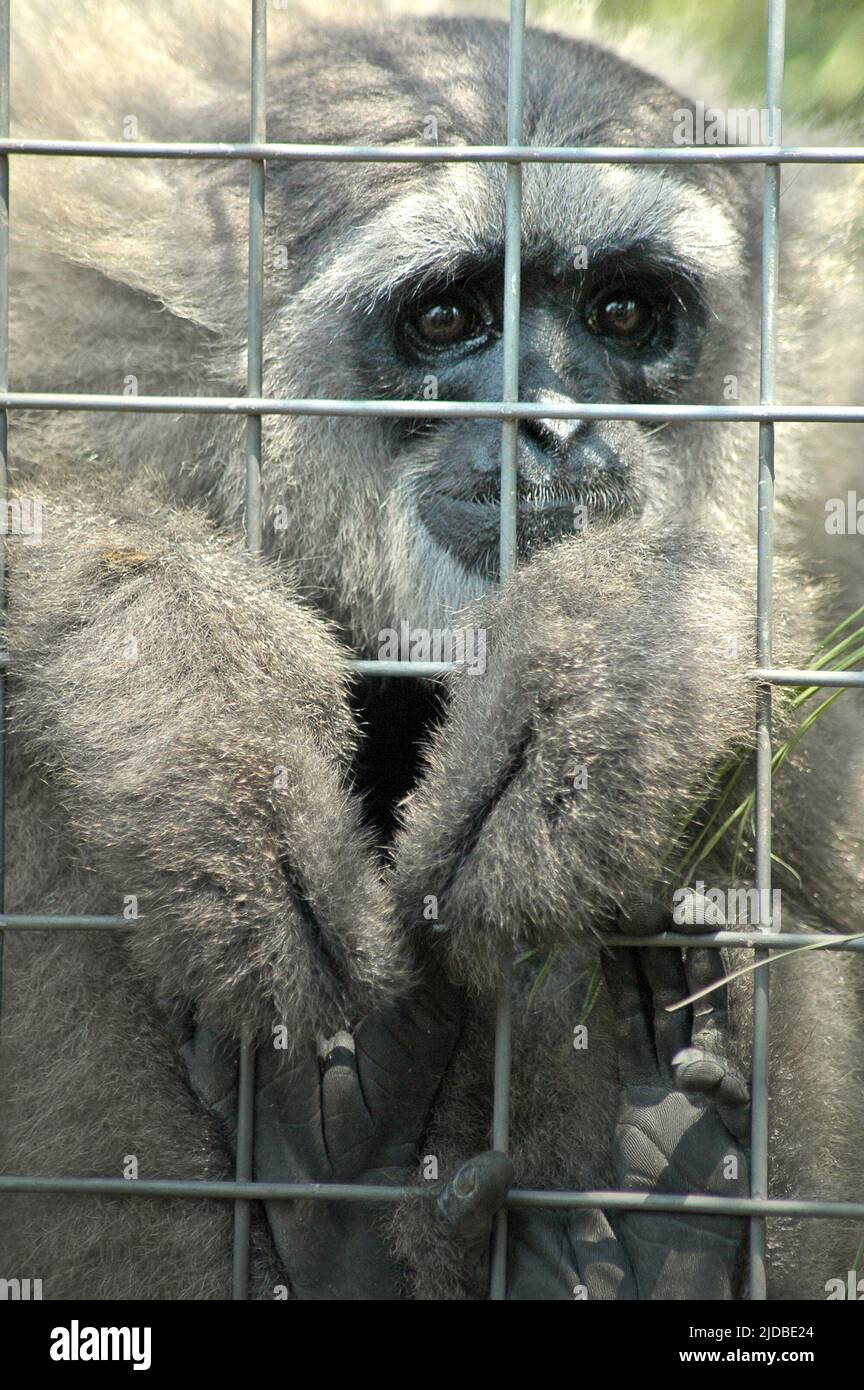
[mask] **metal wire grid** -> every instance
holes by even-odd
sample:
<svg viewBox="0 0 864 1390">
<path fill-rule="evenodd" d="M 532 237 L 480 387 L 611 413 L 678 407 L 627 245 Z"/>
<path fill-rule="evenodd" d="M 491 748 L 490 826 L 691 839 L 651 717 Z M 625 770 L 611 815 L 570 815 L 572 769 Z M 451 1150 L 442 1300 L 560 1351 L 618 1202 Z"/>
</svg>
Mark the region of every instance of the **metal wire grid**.
<svg viewBox="0 0 864 1390">
<path fill-rule="evenodd" d="M 783 163 L 864 163 L 864 147 L 783 147 L 779 145 L 786 0 L 769 0 L 766 101 L 772 124 L 769 146 L 739 148 L 550 148 L 521 145 L 525 0 L 511 0 L 506 146 L 452 148 L 297 145 L 266 142 L 266 0 L 251 0 L 251 118 L 248 144 L 126 142 L 9 139 L 10 0 L 0 0 L 0 494 L 6 498 L 8 409 L 245 414 L 245 539 L 252 554 L 261 551 L 261 439 L 264 414 L 355 415 L 426 418 L 500 419 L 502 427 L 500 554 L 502 577 L 511 572 L 516 562 L 516 464 L 519 421 L 531 418 L 745 420 L 759 424 L 758 483 L 757 661 L 756 888 L 771 893 L 771 706 L 773 685 L 863 686 L 864 674 L 773 669 L 771 648 L 774 457 L 775 422 L 864 422 L 864 406 L 832 407 L 777 406 L 773 402 L 777 337 L 780 173 Z M 626 164 L 757 163 L 764 165 L 763 202 L 760 397 L 759 406 L 550 404 L 519 402 L 520 227 L 522 166 L 537 162 Z M 506 164 L 502 397 L 498 402 L 278 400 L 262 397 L 265 163 L 277 159 L 376 162 L 494 162 Z M 245 397 L 130 397 L 8 391 L 9 154 L 248 160 L 250 165 L 247 390 Z M 753 1027 L 751 1195 L 747 1198 L 644 1193 L 510 1190 L 507 1207 L 638 1209 L 747 1216 L 750 1224 L 750 1297 L 766 1298 L 766 1223 L 769 1216 L 864 1219 L 864 1203 L 767 1198 L 769 970 L 756 972 Z M 334 1184 L 257 1183 L 253 1181 L 254 1049 L 244 1037 L 240 1052 L 236 1173 L 234 1182 L 0 1176 L 0 1190 L 233 1201 L 235 1209 L 232 1284 L 234 1300 L 249 1297 L 250 1203 L 255 1200 L 294 1199 L 391 1202 L 432 1196 L 419 1187 Z M 492 1142 L 497 1149 L 508 1149 L 512 1002 L 508 964 L 497 1003 Z M 0 914 L 0 950 L 4 930 L 135 930 L 124 917 Z M 748 947 L 762 960 L 775 948 L 812 943 L 811 935 L 768 931 L 726 931 L 700 936 L 700 945 Z M 354 668 L 365 675 L 434 675 L 452 669 L 451 663 L 357 661 Z M 506 1298 L 506 1208 L 496 1220 L 489 1298 Z M 606 937 L 609 945 L 672 948 L 692 944 L 690 937 L 674 932 L 647 938 Z M 3 784 L 0 758 L 0 894 L 3 886 Z M 2 717 L 8 659 L 0 652 L 0 713 Z M 864 941 L 834 943 L 826 949 L 864 951 Z"/>
</svg>

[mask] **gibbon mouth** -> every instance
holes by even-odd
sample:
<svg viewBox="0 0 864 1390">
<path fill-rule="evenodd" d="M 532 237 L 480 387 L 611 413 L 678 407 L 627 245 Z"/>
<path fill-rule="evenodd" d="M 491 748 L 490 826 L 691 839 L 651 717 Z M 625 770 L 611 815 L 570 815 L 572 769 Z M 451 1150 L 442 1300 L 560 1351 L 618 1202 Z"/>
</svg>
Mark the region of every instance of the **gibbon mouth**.
<svg viewBox="0 0 864 1390">
<path fill-rule="evenodd" d="M 523 556 L 544 545 L 573 534 L 581 534 L 592 520 L 616 518 L 632 508 L 623 487 L 610 480 L 607 486 L 589 488 L 582 492 L 563 488 L 528 488 L 520 483 L 517 495 L 517 543 L 519 554 Z M 418 511 L 421 521 L 437 544 L 454 556 L 467 568 L 491 575 L 497 573 L 500 530 L 499 495 L 465 498 L 442 492 L 422 494 L 418 499 Z"/>
</svg>

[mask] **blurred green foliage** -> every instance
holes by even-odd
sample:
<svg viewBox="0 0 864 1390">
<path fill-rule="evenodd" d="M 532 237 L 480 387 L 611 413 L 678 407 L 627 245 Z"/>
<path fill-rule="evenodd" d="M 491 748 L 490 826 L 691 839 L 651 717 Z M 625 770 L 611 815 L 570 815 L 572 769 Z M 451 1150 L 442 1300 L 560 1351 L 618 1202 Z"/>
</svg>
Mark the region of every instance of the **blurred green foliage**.
<svg viewBox="0 0 864 1390">
<path fill-rule="evenodd" d="M 827 119 L 864 116 L 864 0 L 788 0 L 787 9 L 784 108 L 798 116 L 814 116 Z M 600 19 L 614 27 L 641 22 L 682 35 L 693 34 L 704 50 L 717 55 L 718 67 L 731 82 L 733 95 L 751 102 L 757 100 L 764 86 L 765 43 L 767 27 L 768 0 L 595 0 L 590 1 Z M 543 12 L 545 0 L 534 0 L 533 13 Z M 571 0 L 574 11 L 584 8 L 586 0 Z"/>
</svg>

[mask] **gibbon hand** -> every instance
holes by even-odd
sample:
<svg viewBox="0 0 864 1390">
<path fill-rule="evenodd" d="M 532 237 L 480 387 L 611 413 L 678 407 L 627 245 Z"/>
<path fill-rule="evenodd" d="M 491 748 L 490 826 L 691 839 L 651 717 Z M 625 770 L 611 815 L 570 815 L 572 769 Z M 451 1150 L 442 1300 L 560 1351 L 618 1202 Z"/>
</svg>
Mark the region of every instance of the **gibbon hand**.
<svg viewBox="0 0 864 1390">
<path fill-rule="evenodd" d="M 615 1015 L 621 1094 L 613 1147 L 613 1186 L 624 1191 L 747 1196 L 748 1160 L 738 1141 L 746 1136 L 749 1112 L 749 1089 L 728 1059 L 729 1027 L 725 987 L 718 989 L 690 1009 L 668 1013 L 665 1006 L 720 978 L 724 970 L 718 950 L 694 947 L 683 953 L 670 948 L 618 948 L 603 955 L 603 972 Z M 746 1224 L 743 1218 L 650 1211 L 550 1210 L 516 1207 L 508 1213 L 508 1298 L 522 1300 L 600 1299 L 688 1300 L 736 1298 L 742 1265 Z M 507 1194 L 501 1190 L 510 1160 L 491 1152 L 464 1163 L 439 1196 L 438 1211 L 484 1257 L 494 1214 Z M 664 929 L 648 916 L 620 923 L 630 934 L 648 934 Z"/>
<path fill-rule="evenodd" d="M 300 1046 L 290 1055 L 263 1044 L 256 1054 L 254 1180 L 263 1182 L 405 1184 L 415 1176 L 418 1152 L 436 1095 L 459 1036 L 463 992 L 429 966 L 410 996 L 369 1013 L 354 1030 Z M 369 1202 L 281 1200 L 263 1203 L 276 1256 L 286 1273 L 292 1296 L 309 1300 L 381 1300 L 405 1297 L 400 1267 L 379 1227 L 388 1206 Z M 237 1057 L 200 1028 L 181 1051 L 192 1087 L 208 1108 L 220 1114 L 230 1132 L 234 1130 L 237 1102 Z"/>
</svg>

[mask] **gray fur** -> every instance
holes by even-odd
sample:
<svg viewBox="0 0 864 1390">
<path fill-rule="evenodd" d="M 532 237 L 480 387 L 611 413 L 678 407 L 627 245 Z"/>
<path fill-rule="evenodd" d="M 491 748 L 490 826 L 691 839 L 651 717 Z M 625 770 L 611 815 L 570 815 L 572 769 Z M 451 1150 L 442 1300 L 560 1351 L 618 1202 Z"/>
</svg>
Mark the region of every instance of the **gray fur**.
<svg viewBox="0 0 864 1390">
<path fill-rule="evenodd" d="M 512 1147 L 520 1186 L 606 1186 L 617 1080 L 607 1001 L 598 1002 L 586 1068 L 568 1045 L 596 955 L 591 934 L 662 873 L 672 824 L 728 749 L 752 741 L 755 428 L 743 425 L 606 426 L 633 480 L 633 515 L 553 545 L 522 567 L 501 593 L 432 540 L 417 512 L 424 478 L 460 439 L 485 440 L 492 425 L 445 424 L 437 436 L 402 439 L 387 421 L 269 417 L 264 422 L 265 558 L 244 553 L 241 424 L 228 418 L 30 413 L 12 416 L 11 459 L 21 494 L 46 497 L 44 544 L 10 546 L 11 770 L 8 910 L 117 913 L 133 894 L 142 920 L 130 935 L 8 934 L 0 1170 L 118 1177 L 131 1153 L 142 1177 L 205 1177 L 231 1172 L 230 1139 L 190 1092 L 177 1059 L 172 1018 L 191 1001 L 197 1021 L 230 1038 L 285 1025 L 291 1045 L 353 1025 L 380 1002 L 406 992 L 425 895 L 440 895 L 445 959 L 474 1002 L 421 1151 L 438 1155 L 442 1177 L 489 1143 L 491 998 L 503 946 L 571 942 L 539 996 L 518 987 Z M 118 392 L 132 373 L 142 394 L 242 393 L 244 376 L 246 176 L 243 163 L 18 160 L 13 181 L 12 387 Z M 375 346 L 393 298 L 465 253 L 498 256 L 504 229 L 501 167 L 273 164 L 268 168 L 265 393 L 286 396 L 420 396 L 423 382 L 390 379 Z M 16 133 L 121 138 L 125 117 L 137 116 L 140 138 L 245 138 L 244 5 L 147 4 L 57 6 L 18 3 Z M 721 401 L 726 374 L 738 376 L 742 401 L 758 398 L 759 171 L 527 166 L 522 235 L 526 262 L 645 236 L 700 277 L 707 325 L 696 370 L 667 391 L 674 401 Z M 507 28 L 472 20 L 291 24 L 271 59 L 268 135 L 272 140 L 415 143 L 431 111 L 443 144 L 504 139 Z M 16 1197 L 0 1199 L 0 1276 L 43 1278 L 46 1297 L 224 1298 L 231 1266 L 229 1205 Z M 862 977 L 858 959 L 812 955 L 774 969 L 772 1192 L 860 1198 Z M 490 635 L 488 674 L 457 684 L 385 872 L 351 783 L 357 732 L 348 703 L 348 658 L 375 653 L 381 628 L 445 625 L 470 604 Z M 860 175 L 804 173 L 783 200 L 781 400 L 861 399 Z M 850 929 L 861 920 L 860 731 L 855 695 L 847 694 L 777 780 L 777 851 L 804 879 L 782 878 L 784 900 L 808 925 Z M 778 659 L 802 665 L 860 588 L 859 558 L 825 548 L 820 506 L 847 485 L 858 429 L 778 428 Z M 526 143 L 666 144 L 680 96 L 606 52 L 534 30 L 526 48 Z M 851 1266 L 860 1231 L 813 1221 L 772 1231 L 773 1296 L 816 1298 Z M 409 1297 L 482 1297 L 424 1204 L 414 1203 L 388 1222 Z M 256 1232 L 255 1295 L 285 1281 L 262 1220 Z M 702 876 L 724 884 L 729 860 L 722 853 Z M 571 792 L 576 764 L 588 764 L 588 790 Z M 737 1000 L 745 1059 L 748 999 Z"/>
</svg>

